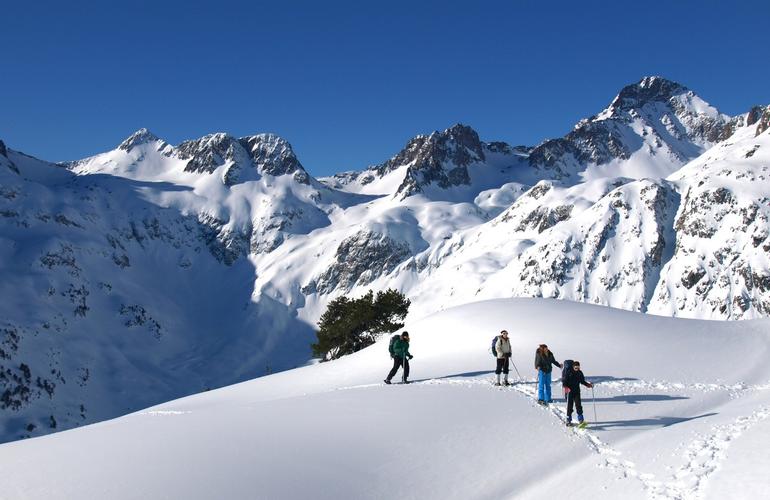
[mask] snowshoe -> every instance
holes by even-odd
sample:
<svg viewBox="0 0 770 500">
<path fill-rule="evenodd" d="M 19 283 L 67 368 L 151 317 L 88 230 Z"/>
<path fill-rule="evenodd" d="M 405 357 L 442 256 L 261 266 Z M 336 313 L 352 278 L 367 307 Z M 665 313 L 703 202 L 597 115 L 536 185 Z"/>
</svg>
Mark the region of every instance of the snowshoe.
<svg viewBox="0 0 770 500">
<path fill-rule="evenodd" d="M 388 385 L 392 384 L 391 383 L 391 381 L 387 379 L 386 378 L 383 382 Z"/>
<path fill-rule="evenodd" d="M 583 421 L 584 422 L 580 422 L 577 426 L 578 429 L 585 429 L 587 426 L 588 425 L 587 422 Z"/>
<path fill-rule="evenodd" d="M 504 386 L 508 386 L 513 385 L 508 381 L 504 381 L 502 385 Z"/>
<path fill-rule="evenodd" d="M 495 381 L 494 386 L 501 386 L 501 383 L 500 382 L 496 382 Z"/>
</svg>

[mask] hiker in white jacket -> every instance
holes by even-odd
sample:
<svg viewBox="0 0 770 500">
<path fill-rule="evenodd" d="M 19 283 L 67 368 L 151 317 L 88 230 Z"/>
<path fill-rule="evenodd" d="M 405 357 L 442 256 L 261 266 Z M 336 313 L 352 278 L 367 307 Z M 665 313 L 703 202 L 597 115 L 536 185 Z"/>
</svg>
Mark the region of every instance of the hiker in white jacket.
<svg viewBox="0 0 770 500">
<path fill-rule="evenodd" d="M 496 369 L 495 371 L 497 379 L 495 385 L 498 386 L 503 385 L 507 386 L 511 384 L 508 382 L 509 362 L 512 352 L 507 330 L 502 330 L 495 345 L 496 357 Z M 504 374 L 504 379 L 501 385 L 501 373 Z"/>
</svg>

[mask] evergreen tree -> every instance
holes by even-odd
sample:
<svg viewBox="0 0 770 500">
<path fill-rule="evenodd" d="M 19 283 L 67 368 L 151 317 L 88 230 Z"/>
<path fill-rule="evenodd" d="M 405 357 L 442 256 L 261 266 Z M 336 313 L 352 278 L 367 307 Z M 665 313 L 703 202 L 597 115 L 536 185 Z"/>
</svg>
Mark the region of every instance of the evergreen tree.
<svg viewBox="0 0 770 500">
<path fill-rule="evenodd" d="M 358 299 L 351 299 L 347 297 L 340 297 L 331 301 L 318 323 L 317 343 L 312 344 L 313 354 L 325 361 L 335 359 L 362 349 L 374 343 L 380 335 L 393 332 L 405 326 L 401 322 L 407 314 L 410 302 L 405 295 L 396 290 L 390 289 L 376 293 L 376 298 L 372 290 Z"/>
</svg>

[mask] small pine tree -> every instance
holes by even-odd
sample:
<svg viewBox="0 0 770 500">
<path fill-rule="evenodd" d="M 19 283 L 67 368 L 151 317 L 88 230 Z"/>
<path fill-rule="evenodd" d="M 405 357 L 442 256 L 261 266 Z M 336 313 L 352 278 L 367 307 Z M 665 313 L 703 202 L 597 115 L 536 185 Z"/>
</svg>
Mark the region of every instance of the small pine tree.
<svg viewBox="0 0 770 500">
<path fill-rule="evenodd" d="M 381 334 L 393 332 L 405 326 L 401 322 L 407 314 L 410 302 L 405 295 L 396 290 L 389 289 L 377 293 L 376 298 L 372 291 L 357 299 L 350 299 L 345 296 L 332 300 L 318 322 L 317 342 L 312 345 L 313 354 L 325 361 L 335 359 L 362 349 L 374 343 Z"/>
</svg>

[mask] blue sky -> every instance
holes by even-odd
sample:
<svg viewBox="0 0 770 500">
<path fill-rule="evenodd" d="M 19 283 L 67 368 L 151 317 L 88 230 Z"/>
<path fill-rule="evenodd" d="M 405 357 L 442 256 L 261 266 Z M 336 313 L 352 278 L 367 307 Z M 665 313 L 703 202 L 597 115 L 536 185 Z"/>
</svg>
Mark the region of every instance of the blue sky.
<svg viewBox="0 0 770 500">
<path fill-rule="evenodd" d="M 190 2 L 17 2 L 3 4 L 0 33 L 4 56 L 0 68 L 0 137 L 10 147 L 50 160 L 76 159 L 109 150 L 139 127 L 146 127 L 172 144 L 221 130 L 237 136 L 274 131 L 290 141 L 305 167 L 316 176 L 378 164 L 397 152 L 411 137 L 462 122 L 473 126 L 484 140 L 503 140 L 512 144 L 532 144 L 567 133 L 576 121 L 602 110 L 623 86 L 647 75 L 660 75 L 683 83 L 728 114 L 744 113 L 752 104 L 770 104 L 770 67 L 767 63 L 766 21 L 770 16 L 769 2 L 664 1 L 660 2 L 582 1 L 376 2 Z"/>
</svg>

